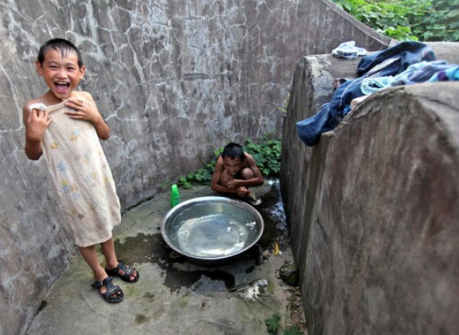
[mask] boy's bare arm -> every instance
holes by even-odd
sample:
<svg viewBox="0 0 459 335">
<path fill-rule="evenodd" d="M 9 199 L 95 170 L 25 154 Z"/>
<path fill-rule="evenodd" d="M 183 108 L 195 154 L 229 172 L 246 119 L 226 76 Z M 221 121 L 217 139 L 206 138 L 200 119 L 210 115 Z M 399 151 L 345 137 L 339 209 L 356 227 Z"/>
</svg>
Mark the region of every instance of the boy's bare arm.
<svg viewBox="0 0 459 335">
<path fill-rule="evenodd" d="M 94 126 L 99 138 L 103 140 L 107 140 L 110 136 L 110 129 L 104 120 L 98 109 L 96 104 L 91 95 L 87 92 L 78 92 L 78 95 L 74 98 L 67 99 L 66 106 L 71 108 L 75 111 L 68 111 L 67 113 L 71 118 L 79 120 L 85 120 L 91 122 Z"/>
<path fill-rule="evenodd" d="M 230 190 L 226 187 L 220 184 L 220 179 L 223 172 L 224 167 L 222 162 L 220 158 L 217 159 L 217 160 L 211 180 L 211 189 L 214 191 L 222 193 L 230 193 Z"/>
<path fill-rule="evenodd" d="M 236 189 L 231 189 L 227 186 L 222 184 L 221 181 L 222 176 L 224 171 L 224 165 L 223 161 L 221 157 L 218 158 L 215 166 L 211 181 L 211 189 L 215 191 L 221 193 L 234 194 L 238 193 Z"/>
</svg>

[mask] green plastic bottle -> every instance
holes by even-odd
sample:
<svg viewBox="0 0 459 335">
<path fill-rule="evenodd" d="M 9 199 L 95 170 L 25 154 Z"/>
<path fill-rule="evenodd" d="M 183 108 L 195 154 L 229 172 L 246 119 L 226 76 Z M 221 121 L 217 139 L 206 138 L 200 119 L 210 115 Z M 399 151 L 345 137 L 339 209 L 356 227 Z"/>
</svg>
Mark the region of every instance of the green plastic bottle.
<svg viewBox="0 0 459 335">
<path fill-rule="evenodd" d="M 180 203 L 180 196 L 178 188 L 176 184 L 173 184 L 171 187 L 171 208 L 175 206 Z"/>
</svg>

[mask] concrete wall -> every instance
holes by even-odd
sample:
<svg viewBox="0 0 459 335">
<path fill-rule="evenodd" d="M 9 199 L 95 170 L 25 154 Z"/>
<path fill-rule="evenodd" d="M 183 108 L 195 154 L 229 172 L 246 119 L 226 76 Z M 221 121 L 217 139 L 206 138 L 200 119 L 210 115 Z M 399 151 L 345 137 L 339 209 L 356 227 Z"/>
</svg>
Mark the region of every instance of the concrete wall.
<svg viewBox="0 0 459 335">
<path fill-rule="evenodd" d="M 353 39 L 370 50 L 378 49 L 389 42 L 338 10 L 327 1 L 285 0 L 281 1 L 247 0 L 204 1 L 128 0 L 49 0 L 39 1 L 17 0 L 0 2 L 0 61 L 2 75 L 0 81 L 0 149 L 1 153 L 0 168 L 0 334 L 23 334 L 50 286 L 65 267 L 74 250 L 72 241 L 43 161 L 33 162 L 27 160 L 23 152 L 24 132 L 21 108 L 26 101 L 43 93 L 47 89 L 35 72 L 34 63 L 39 46 L 49 38 L 62 37 L 70 39 L 80 47 L 88 70 L 82 88 L 91 92 L 112 130 L 112 137 L 103 145 L 112 168 L 123 208 L 127 208 L 155 194 L 160 186 L 166 186 L 178 177 L 199 167 L 213 155 L 213 150 L 230 140 L 243 141 L 248 138 L 257 138 L 269 131 L 282 131 L 282 115 L 279 111 L 289 90 L 295 64 L 305 54 L 328 52 L 344 40 Z"/>
<path fill-rule="evenodd" d="M 329 55 L 307 56 L 298 63 L 293 82 L 291 100 L 284 123 L 281 182 L 286 213 L 291 230 L 294 255 L 300 269 L 303 301 L 310 334 L 455 334 L 459 326 L 459 288 L 457 282 L 459 268 L 459 82 L 402 86 L 379 93 L 365 102 L 332 133 L 323 136 L 315 147 L 306 147 L 297 136 L 295 122 L 312 115 L 333 95 L 332 78 L 354 76 L 357 63 L 336 59 Z M 453 63 L 459 50 L 459 44 L 433 44 L 438 57 Z"/>
</svg>

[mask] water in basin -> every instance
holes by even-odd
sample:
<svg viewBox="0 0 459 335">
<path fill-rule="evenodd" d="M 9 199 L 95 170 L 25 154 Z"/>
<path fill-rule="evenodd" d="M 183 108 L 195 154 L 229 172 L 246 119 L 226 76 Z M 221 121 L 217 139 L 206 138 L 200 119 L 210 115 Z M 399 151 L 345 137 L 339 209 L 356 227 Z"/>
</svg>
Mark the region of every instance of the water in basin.
<svg viewBox="0 0 459 335">
<path fill-rule="evenodd" d="M 169 232 L 170 242 L 186 254 L 206 258 L 218 257 L 235 254 L 253 242 L 259 232 L 257 227 L 256 218 L 252 212 L 244 210 L 233 205 L 221 202 L 213 203 L 196 204 L 185 209 L 175 216 L 172 223 L 169 227 Z"/>
</svg>

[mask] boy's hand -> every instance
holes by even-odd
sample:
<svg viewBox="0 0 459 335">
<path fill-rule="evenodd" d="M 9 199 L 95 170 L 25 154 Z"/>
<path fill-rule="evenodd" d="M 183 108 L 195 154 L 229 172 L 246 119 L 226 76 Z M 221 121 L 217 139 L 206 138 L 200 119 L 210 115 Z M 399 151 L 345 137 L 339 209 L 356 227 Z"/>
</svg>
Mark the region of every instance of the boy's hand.
<svg viewBox="0 0 459 335">
<path fill-rule="evenodd" d="M 242 186 L 243 187 L 239 187 L 236 191 L 237 196 L 242 197 L 240 198 L 244 198 L 248 196 L 250 192 L 247 188 Z"/>
<path fill-rule="evenodd" d="M 85 92 L 85 99 L 74 98 L 68 99 L 65 103 L 65 105 L 73 110 L 66 111 L 66 114 L 72 119 L 89 121 L 93 124 L 100 139 L 105 140 L 110 137 L 110 130 L 108 126 L 105 122 L 96 105 L 89 93 Z"/>
<path fill-rule="evenodd" d="M 240 186 L 237 180 L 235 179 L 231 179 L 233 180 L 228 181 L 226 185 L 227 188 L 231 190 L 235 190 Z"/>
<path fill-rule="evenodd" d="M 26 138 L 28 141 L 37 142 L 41 141 L 46 130 L 46 129 L 52 121 L 52 118 L 49 116 L 47 111 L 33 108 L 28 114 L 26 120 Z"/>
<path fill-rule="evenodd" d="M 24 122 L 26 130 L 26 137 L 25 152 L 28 158 L 34 160 L 38 160 L 41 156 L 43 152 L 42 149 L 42 142 L 45 131 L 52 121 L 52 119 L 48 113 L 45 109 L 33 108 L 29 110 L 30 107 L 24 107 Z"/>
<path fill-rule="evenodd" d="M 79 99 L 68 99 L 64 104 L 73 110 L 66 110 L 66 114 L 73 119 L 84 120 L 94 123 L 98 121 L 102 117 L 98 111 L 97 107 L 90 102 Z"/>
</svg>

